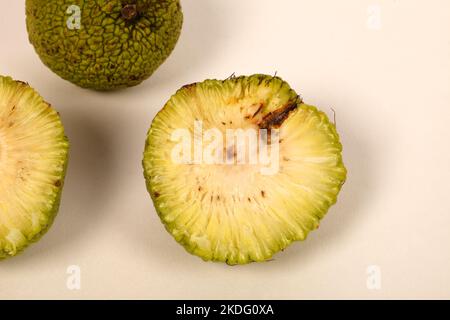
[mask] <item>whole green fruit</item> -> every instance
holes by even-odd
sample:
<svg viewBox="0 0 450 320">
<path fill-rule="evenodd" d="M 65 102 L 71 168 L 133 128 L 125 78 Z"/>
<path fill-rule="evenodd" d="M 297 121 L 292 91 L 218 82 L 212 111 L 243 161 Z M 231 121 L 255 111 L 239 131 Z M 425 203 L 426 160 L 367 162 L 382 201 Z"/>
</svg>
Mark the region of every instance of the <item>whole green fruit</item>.
<svg viewBox="0 0 450 320">
<path fill-rule="evenodd" d="M 179 0 L 26 0 L 27 29 L 30 41 L 44 64 L 61 77 L 81 87 L 99 90 L 110 90 L 137 85 L 149 77 L 165 60 L 173 50 L 179 38 L 183 21 L 183 16 Z"/>
</svg>

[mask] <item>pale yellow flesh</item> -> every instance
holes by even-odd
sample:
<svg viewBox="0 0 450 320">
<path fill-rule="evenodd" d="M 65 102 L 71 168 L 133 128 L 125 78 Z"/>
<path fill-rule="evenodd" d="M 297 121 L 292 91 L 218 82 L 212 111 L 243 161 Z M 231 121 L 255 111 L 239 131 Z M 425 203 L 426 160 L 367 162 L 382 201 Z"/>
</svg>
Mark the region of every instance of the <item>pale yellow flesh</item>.
<svg viewBox="0 0 450 320">
<path fill-rule="evenodd" d="M 45 232 L 52 222 L 57 210 L 61 190 L 63 182 L 68 153 L 68 143 L 58 115 L 35 91 L 26 84 L 14 81 L 10 78 L 0 77 L 0 258 L 12 256 L 19 252 L 31 242 L 37 240 L 41 234 Z"/>
<path fill-rule="evenodd" d="M 288 246 L 292 241 L 304 239 L 308 233 L 319 225 L 319 221 L 334 202 L 346 175 L 341 156 L 341 148 L 335 128 L 323 113 L 312 107 L 299 102 L 298 106 L 283 123 L 280 130 L 279 172 L 273 175 L 261 175 L 261 165 L 176 164 L 171 160 L 171 153 L 177 142 L 172 142 L 170 138 L 174 129 L 187 128 L 192 132 L 195 118 L 203 121 L 204 130 L 215 127 L 224 132 L 228 128 L 258 129 L 257 123 L 264 115 L 281 107 L 296 98 L 296 94 L 284 83 L 276 78 L 266 86 L 258 85 L 257 80 L 249 78 L 243 83 L 210 81 L 180 90 L 156 117 L 152 125 L 144 158 L 145 173 L 156 208 L 169 231 L 189 251 L 207 260 L 223 261 L 232 264 L 267 260 L 276 252 Z M 265 106 L 256 117 L 251 117 L 260 104 Z"/>
</svg>

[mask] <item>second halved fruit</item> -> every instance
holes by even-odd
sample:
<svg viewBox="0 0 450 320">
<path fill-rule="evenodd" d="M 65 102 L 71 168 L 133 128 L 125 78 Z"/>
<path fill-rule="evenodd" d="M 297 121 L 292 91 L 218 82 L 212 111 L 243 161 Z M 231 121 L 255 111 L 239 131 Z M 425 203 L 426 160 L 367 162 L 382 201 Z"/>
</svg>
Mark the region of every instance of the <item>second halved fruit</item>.
<svg viewBox="0 0 450 320">
<path fill-rule="evenodd" d="M 147 186 L 161 220 L 172 236 L 190 252 L 206 260 L 221 261 L 230 264 L 242 264 L 270 259 L 273 254 L 287 247 L 292 241 L 305 239 L 308 233 L 318 227 L 320 219 L 324 216 L 331 205 L 335 203 L 340 189 L 346 178 L 346 172 L 341 155 L 342 148 L 335 127 L 324 114 L 312 106 L 305 104 L 296 92 L 281 78 L 264 75 L 232 78 L 223 81 L 208 80 L 183 87 L 171 98 L 155 118 L 148 133 L 143 162 Z"/>
<path fill-rule="evenodd" d="M 0 259 L 13 256 L 20 252 L 31 243 L 37 241 L 50 227 L 58 210 L 68 157 L 68 142 L 58 114 L 41 96 L 26 83 L 15 81 L 8 77 L 0 77 Z"/>
</svg>

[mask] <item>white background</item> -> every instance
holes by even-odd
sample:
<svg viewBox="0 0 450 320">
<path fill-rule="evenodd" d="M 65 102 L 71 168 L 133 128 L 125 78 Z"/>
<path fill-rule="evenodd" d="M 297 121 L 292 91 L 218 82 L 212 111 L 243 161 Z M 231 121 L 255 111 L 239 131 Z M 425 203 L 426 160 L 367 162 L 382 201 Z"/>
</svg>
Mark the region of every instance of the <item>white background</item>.
<svg viewBox="0 0 450 320">
<path fill-rule="evenodd" d="M 341 0 L 279 0 L 182 0 L 185 16 L 183 33 L 174 53 L 152 78 L 137 87 L 110 93 L 102 93 L 81 89 L 57 77 L 42 64 L 27 39 L 23 1 L 0 1 L 8 6 L 0 11 L 0 73 L 29 82 L 60 112 L 71 143 L 71 157 L 60 212 L 53 227 L 42 240 L 17 257 L 0 262 L 0 298 L 314 298 L 450 298 L 450 168 L 450 2 L 446 0 Z M 315 104 L 330 115 L 336 109 L 337 125 L 344 147 L 344 160 L 349 173 L 338 202 L 324 219 L 319 230 L 313 232 L 305 242 L 294 244 L 270 262 L 231 267 L 222 264 L 208 263 L 186 253 L 165 230 L 156 215 L 145 187 L 141 164 L 146 133 L 154 116 L 176 89 L 185 84 L 210 78 L 226 78 L 232 74 L 273 73 L 277 72 L 299 92 L 307 103 Z M 81 269 L 81 290 L 68 290 L 66 268 L 77 264 Z M 381 289 L 369 290 L 367 286 L 367 267 L 377 265 L 381 271 Z"/>
</svg>

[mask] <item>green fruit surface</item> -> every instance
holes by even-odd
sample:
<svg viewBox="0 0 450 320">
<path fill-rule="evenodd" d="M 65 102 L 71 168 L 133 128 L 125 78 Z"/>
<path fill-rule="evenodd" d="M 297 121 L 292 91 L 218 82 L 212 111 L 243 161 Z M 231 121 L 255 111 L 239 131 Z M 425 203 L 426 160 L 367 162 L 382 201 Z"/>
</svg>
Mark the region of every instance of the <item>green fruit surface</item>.
<svg viewBox="0 0 450 320">
<path fill-rule="evenodd" d="M 173 50 L 179 38 L 183 21 L 183 16 L 179 0 L 26 0 L 26 18 L 29 40 L 45 65 L 63 78 L 81 87 L 99 90 L 110 90 L 137 85 L 150 76 L 163 63 Z"/>
<path fill-rule="evenodd" d="M 15 256 L 31 243 L 37 241 L 50 227 L 57 213 L 59 207 L 68 159 L 69 144 L 58 114 L 41 96 L 26 83 L 15 81 L 8 77 L 0 76 L 0 259 Z"/>
<path fill-rule="evenodd" d="M 266 261 L 293 241 L 305 239 L 310 231 L 315 230 L 330 207 L 336 202 L 338 194 L 346 178 L 346 170 L 341 156 L 342 147 L 334 124 L 330 122 L 326 115 L 315 107 L 305 104 L 296 92 L 281 78 L 264 75 L 255 75 L 224 80 L 210 80 L 185 86 L 172 96 L 155 118 L 148 133 L 143 162 L 146 183 L 158 214 L 169 233 L 189 252 L 206 260 L 225 262 L 229 264 L 244 264 L 254 261 Z M 183 162 L 174 161 L 179 140 L 173 138 L 175 132 L 189 132 L 189 136 L 195 137 L 195 123 L 202 121 L 203 130 L 215 130 L 225 136 L 228 130 L 279 130 L 279 151 L 278 156 L 279 168 L 271 174 L 263 174 L 264 163 L 237 163 L 238 155 L 230 148 L 224 148 L 223 155 L 231 159 L 230 163 L 208 163 L 190 160 Z M 267 148 L 276 148 L 270 141 Z M 204 151 L 210 146 L 205 142 Z M 188 153 L 196 148 L 188 147 Z"/>
</svg>

